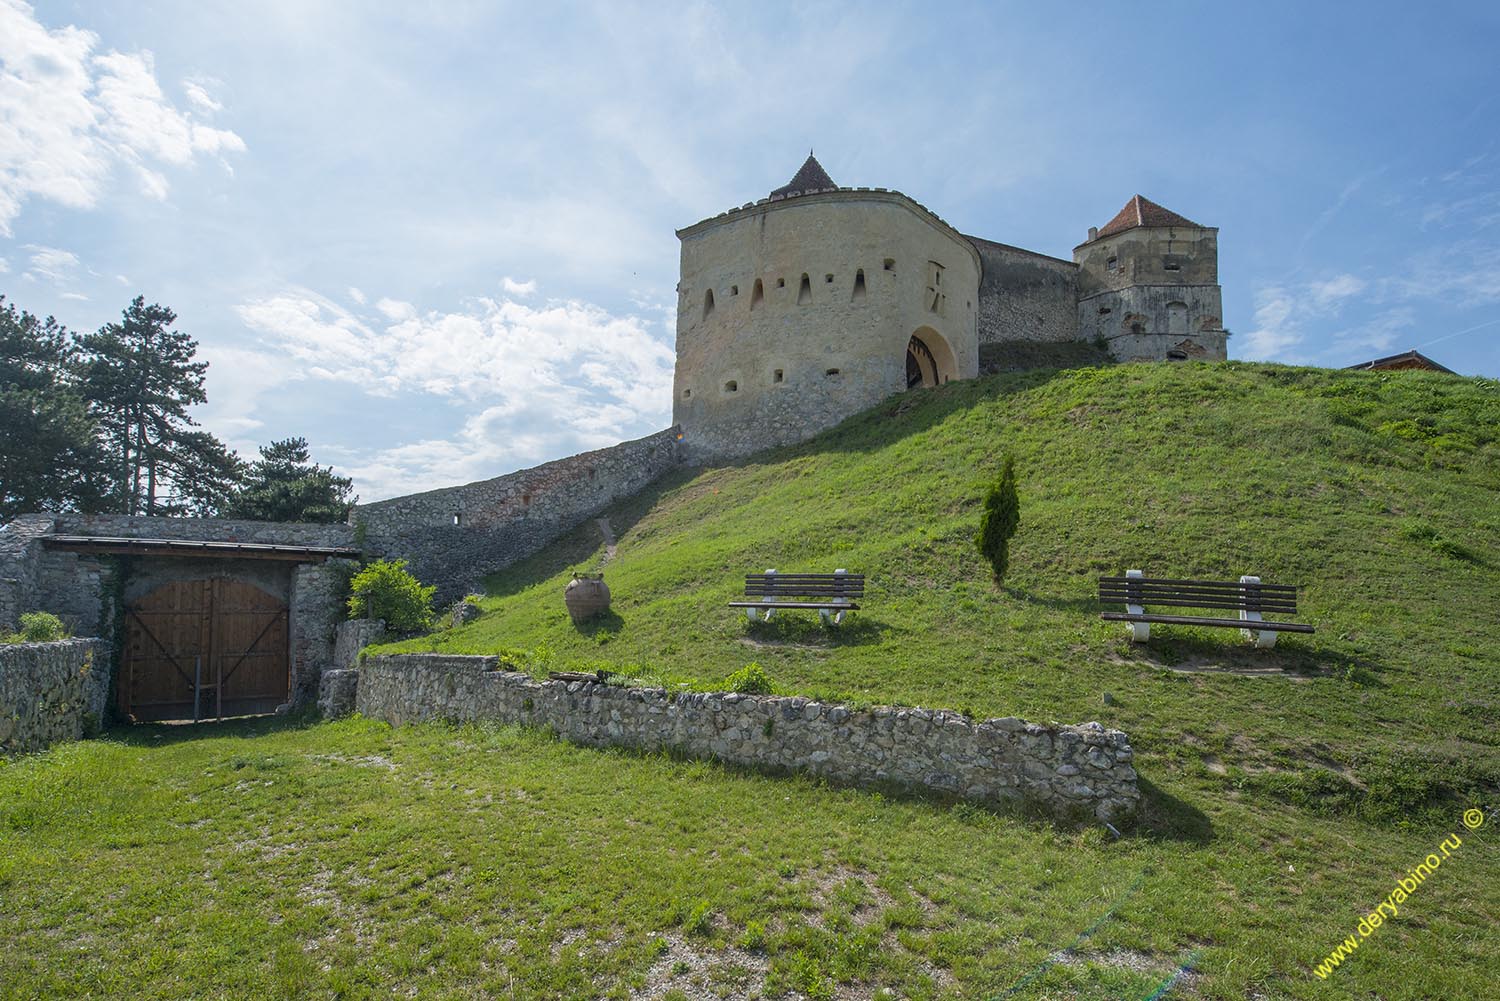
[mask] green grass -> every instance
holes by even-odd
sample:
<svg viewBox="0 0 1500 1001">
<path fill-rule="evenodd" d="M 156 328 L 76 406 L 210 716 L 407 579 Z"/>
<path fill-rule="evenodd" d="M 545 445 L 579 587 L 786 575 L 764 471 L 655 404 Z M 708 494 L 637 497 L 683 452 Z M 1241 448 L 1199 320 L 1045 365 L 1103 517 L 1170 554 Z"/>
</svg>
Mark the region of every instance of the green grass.
<svg viewBox="0 0 1500 1001">
<path fill-rule="evenodd" d="M 1002 376 L 899 398 L 811 442 L 721 470 L 686 472 L 608 513 L 620 544 L 607 573 L 615 615 L 577 629 L 560 600 L 568 568 L 598 562 L 603 548 L 592 524 L 491 581 L 479 621 L 385 648 L 505 653 L 533 670 L 598 668 L 712 688 L 756 661 L 782 691 L 1118 726 L 1131 734 L 1147 800 L 1126 838 L 936 799 L 895 797 L 654 756 L 575 749 L 540 733 L 501 728 L 390 727 L 366 721 L 130 729 L 0 767 L 0 997 L 855 997 L 1076 999 L 1485 998 L 1500 971 L 1497 817 L 1475 833 L 1458 825 L 1465 806 L 1499 806 L 1500 386 L 1415 372 L 1387 376 L 1233 364 L 1129 367 Z M 1268 652 L 1246 651 L 1233 631 L 1165 629 L 1144 649 L 1097 620 L 1095 577 L 1128 569 L 1215 578 L 1247 572 L 1304 586 L 1302 619 L 1319 627 Z M 841 565 L 870 575 L 866 607 L 836 631 L 805 615 L 754 628 L 725 607 L 747 570 L 830 570 Z M 971 544 L 981 493 L 1006 450 L 1016 455 L 1023 512 L 1006 587 L 995 589 Z M 1325 982 L 1311 969 L 1454 829 L 1464 844 Z M 1193 972 L 1155 995 L 1191 959 Z"/>
</svg>

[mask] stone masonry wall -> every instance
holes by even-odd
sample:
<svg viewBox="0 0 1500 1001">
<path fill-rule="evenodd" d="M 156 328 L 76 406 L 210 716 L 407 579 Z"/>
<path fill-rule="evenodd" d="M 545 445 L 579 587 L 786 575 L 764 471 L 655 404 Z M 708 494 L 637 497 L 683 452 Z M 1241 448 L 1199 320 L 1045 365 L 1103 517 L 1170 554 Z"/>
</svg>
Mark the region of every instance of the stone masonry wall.
<svg viewBox="0 0 1500 1001">
<path fill-rule="evenodd" d="M 94 731 L 103 719 L 108 699 L 109 682 L 104 644 L 92 639 L 78 639 L 47 643 L 0 645 L 0 755 L 39 751 L 59 741 L 78 739 Z"/>
<path fill-rule="evenodd" d="M 620 746 L 646 750 L 674 749 L 689 756 L 754 767 L 802 771 L 853 784 L 889 783 L 897 786 L 936 790 L 983 802 L 1032 801 L 1060 814 L 1082 812 L 1109 821 L 1134 813 L 1140 796 L 1127 735 L 1092 722 L 1081 726 L 1042 726 L 1011 718 L 976 721 L 950 711 L 885 707 L 861 711 L 798 697 L 755 696 L 732 693 L 681 693 L 580 682 L 539 681 L 525 674 L 499 670 L 499 658 L 412 654 L 368 657 L 359 669 L 355 706 L 361 714 L 396 724 L 427 719 L 500 721 L 549 728 L 570 741 L 587 746 Z"/>
<path fill-rule="evenodd" d="M 612 447 L 584 453 L 484 481 L 359 505 L 350 518 L 364 529 L 366 551 L 379 556 L 408 559 L 411 571 L 424 582 L 438 585 L 437 604 L 441 606 L 476 589 L 483 576 L 534 553 L 616 501 L 635 494 L 678 465 L 677 430 L 673 428 Z"/>
<path fill-rule="evenodd" d="M 1078 322 L 1078 267 L 1071 262 L 971 236 L 970 240 L 979 252 L 983 268 L 978 297 L 978 335 L 982 354 L 985 344 L 1010 341 L 1066 342 L 1080 338 Z"/>
</svg>

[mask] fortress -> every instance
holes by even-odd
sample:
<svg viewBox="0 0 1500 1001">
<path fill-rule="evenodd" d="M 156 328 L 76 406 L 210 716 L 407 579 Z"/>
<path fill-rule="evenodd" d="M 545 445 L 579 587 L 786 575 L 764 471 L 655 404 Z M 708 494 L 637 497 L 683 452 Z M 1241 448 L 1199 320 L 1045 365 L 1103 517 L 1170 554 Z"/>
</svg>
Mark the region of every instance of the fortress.
<svg viewBox="0 0 1500 1001">
<path fill-rule="evenodd" d="M 1104 227 L 1090 230 L 1069 261 L 961 233 L 905 194 L 880 188 L 838 187 L 811 154 L 790 182 L 761 199 L 682 229 L 673 411 L 690 462 L 714 462 L 805 439 L 899 391 L 974 377 L 1026 342 L 1103 342 L 1116 360 L 1224 360 L 1227 350 L 1217 269 L 1217 233 L 1137 195 Z"/>
</svg>

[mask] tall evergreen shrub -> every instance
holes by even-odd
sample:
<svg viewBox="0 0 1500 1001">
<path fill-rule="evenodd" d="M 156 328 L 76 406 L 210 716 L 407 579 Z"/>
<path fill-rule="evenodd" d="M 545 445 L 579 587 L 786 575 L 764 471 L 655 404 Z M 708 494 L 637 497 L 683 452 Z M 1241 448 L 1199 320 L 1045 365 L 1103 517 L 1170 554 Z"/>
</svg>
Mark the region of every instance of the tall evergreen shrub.
<svg viewBox="0 0 1500 1001">
<path fill-rule="evenodd" d="M 975 537 L 976 546 L 991 565 L 994 578 L 997 583 L 1002 582 L 1008 568 L 1008 542 L 1017 529 L 1020 517 L 1013 458 L 1007 454 L 998 480 L 990 488 L 986 497 L 980 528 Z"/>
</svg>

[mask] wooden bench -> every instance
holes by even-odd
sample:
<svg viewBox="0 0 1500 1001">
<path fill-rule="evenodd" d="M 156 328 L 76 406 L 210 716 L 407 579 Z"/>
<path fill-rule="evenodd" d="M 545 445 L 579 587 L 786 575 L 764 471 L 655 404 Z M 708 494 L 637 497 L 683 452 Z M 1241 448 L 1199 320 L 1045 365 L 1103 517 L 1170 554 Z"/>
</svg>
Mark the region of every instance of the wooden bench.
<svg viewBox="0 0 1500 1001">
<path fill-rule="evenodd" d="M 1297 586 L 1262 583 L 1257 576 L 1243 576 L 1237 581 L 1214 581 L 1148 578 L 1140 570 L 1131 570 L 1123 577 L 1100 577 L 1099 598 L 1102 604 L 1125 604 L 1126 612 L 1103 612 L 1101 619 L 1130 623 L 1133 642 L 1146 642 L 1150 636 L 1150 623 L 1238 628 L 1259 648 L 1273 648 L 1279 632 L 1314 633 L 1314 626 L 1300 623 L 1264 620 L 1263 614 L 1295 614 Z M 1158 614 L 1145 612 L 1145 605 L 1238 611 L 1237 617 Z"/>
<path fill-rule="evenodd" d="M 853 600 L 864 596 L 864 574 L 851 574 L 841 568 L 830 574 L 784 574 L 770 568 L 763 574 L 745 575 L 745 595 L 748 600 L 730 602 L 729 607 L 744 608 L 748 619 L 753 622 L 760 616 L 768 623 L 777 610 L 817 610 L 825 623 L 841 624 L 846 612 L 860 608 Z"/>
</svg>

